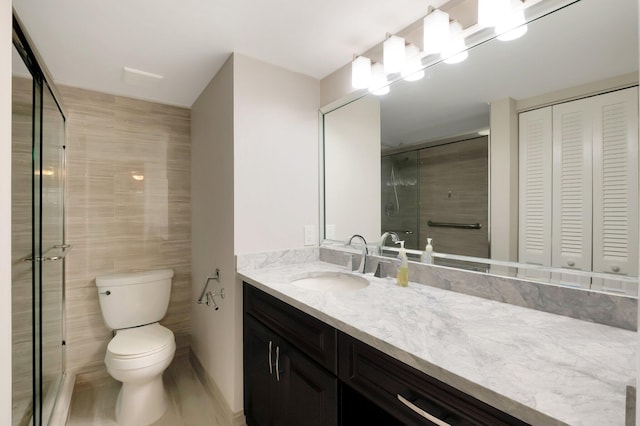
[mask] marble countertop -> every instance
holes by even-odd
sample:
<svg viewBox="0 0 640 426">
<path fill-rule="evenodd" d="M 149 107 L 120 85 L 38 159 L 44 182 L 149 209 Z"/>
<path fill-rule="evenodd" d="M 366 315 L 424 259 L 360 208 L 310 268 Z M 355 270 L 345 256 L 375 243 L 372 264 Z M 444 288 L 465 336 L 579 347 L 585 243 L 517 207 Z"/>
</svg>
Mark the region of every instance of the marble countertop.
<svg viewBox="0 0 640 426">
<path fill-rule="evenodd" d="M 468 394 L 533 425 L 624 425 L 626 385 L 636 378 L 635 360 L 637 336 L 634 332 L 510 305 L 414 283 L 405 288 L 395 285 L 395 281 L 367 276 L 370 282 L 369 287 L 349 292 L 333 293 L 302 289 L 290 283 L 292 277 L 310 271 L 345 271 L 338 265 L 315 261 L 306 263 L 251 270 L 237 270 L 241 279 L 352 336 Z"/>
</svg>

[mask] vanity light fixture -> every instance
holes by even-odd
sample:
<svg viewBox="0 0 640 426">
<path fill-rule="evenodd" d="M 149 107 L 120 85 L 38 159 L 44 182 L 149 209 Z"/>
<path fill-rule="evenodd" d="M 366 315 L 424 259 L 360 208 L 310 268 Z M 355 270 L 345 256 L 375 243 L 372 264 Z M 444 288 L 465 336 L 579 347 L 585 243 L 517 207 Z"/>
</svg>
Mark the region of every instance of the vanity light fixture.
<svg viewBox="0 0 640 426">
<path fill-rule="evenodd" d="M 352 62 L 352 87 L 356 89 L 364 89 L 369 87 L 371 83 L 372 69 L 371 59 L 363 56 L 356 56 Z"/>
<path fill-rule="evenodd" d="M 467 47 L 464 40 L 462 32 L 463 32 L 462 25 L 457 21 L 453 21 L 450 25 L 449 29 L 450 33 L 450 38 L 449 42 L 442 52 L 441 56 L 445 63 L 450 64 L 458 63 L 464 61 L 468 56 Z"/>
<path fill-rule="evenodd" d="M 478 0 L 478 25 L 481 27 L 494 27 L 504 20 L 511 10 L 511 0 Z"/>
<path fill-rule="evenodd" d="M 409 81 L 416 81 L 421 79 L 425 76 L 425 72 L 423 68 L 420 52 L 419 48 L 414 44 L 410 44 L 406 46 L 406 63 L 401 75 L 404 80 Z"/>
<path fill-rule="evenodd" d="M 405 50 L 405 42 L 404 38 L 398 36 L 387 34 L 387 38 L 383 44 L 383 55 L 384 71 L 388 74 L 401 72 L 405 66 L 406 55 Z"/>
<path fill-rule="evenodd" d="M 384 95 L 390 92 L 389 83 L 383 65 L 379 63 L 374 63 L 371 68 L 371 82 L 369 88 L 370 92 L 376 95 Z"/>
<path fill-rule="evenodd" d="M 498 34 L 497 39 L 501 41 L 510 41 L 522 37 L 528 30 L 524 13 L 524 10 L 520 9 L 521 10 L 515 10 L 511 12 L 498 23 L 495 28 L 495 33 Z"/>
<path fill-rule="evenodd" d="M 436 54 L 440 54 L 448 43 L 450 35 L 449 28 L 449 15 L 441 10 L 435 9 L 423 19 L 423 49 L 424 55 Z"/>
</svg>

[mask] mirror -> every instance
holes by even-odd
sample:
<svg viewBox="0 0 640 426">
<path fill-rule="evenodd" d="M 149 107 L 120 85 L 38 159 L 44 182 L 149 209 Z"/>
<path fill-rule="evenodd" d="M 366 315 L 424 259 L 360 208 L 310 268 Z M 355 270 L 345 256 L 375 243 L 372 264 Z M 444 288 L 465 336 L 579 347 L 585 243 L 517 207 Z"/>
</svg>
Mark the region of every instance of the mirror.
<svg viewBox="0 0 640 426">
<path fill-rule="evenodd" d="M 470 256 L 486 266 L 486 258 L 520 263 L 518 275 L 555 282 L 565 282 L 564 272 L 580 269 L 571 265 L 571 258 L 559 265 L 527 259 L 518 250 L 518 240 L 523 241 L 529 231 L 517 204 L 533 200 L 521 189 L 519 198 L 504 191 L 490 191 L 490 183 L 502 179 L 516 183 L 523 175 L 518 176 L 518 144 L 524 153 L 518 134 L 518 118 L 524 113 L 558 105 L 638 85 L 638 3 L 630 0 L 611 3 L 597 0 L 581 0 L 528 23 L 528 32 L 519 39 L 506 42 L 493 39 L 469 49 L 468 60 L 455 64 L 438 63 L 425 69 L 426 75 L 422 80 L 411 82 L 401 80 L 391 85 L 389 94 L 382 96 L 368 95 L 324 114 L 324 201 L 325 239 L 343 241 L 353 234 L 363 234 L 369 243 L 377 243 L 384 231 L 394 231 L 414 250 L 424 249 L 427 238 L 433 238 L 434 251 L 446 255 L 439 259 L 444 264 L 458 256 Z M 577 286 L 603 289 L 625 294 L 637 294 L 637 281 L 610 274 L 616 269 L 598 269 L 590 264 L 582 271 L 596 271 L 597 280 L 578 272 Z M 496 160 L 500 147 L 495 143 L 508 132 L 515 141 L 515 157 Z M 635 244 L 635 259 L 625 272 L 625 276 L 637 276 L 637 216 L 626 231 L 631 245 Z M 498 237 L 502 231 L 514 233 L 515 250 Z M 594 223 L 590 243 L 595 249 L 602 236 Z M 553 217 L 563 215 L 550 209 L 543 223 L 550 228 Z M 628 283 L 594 286 L 595 282 L 607 281 L 607 277 Z M 510 208 L 515 209 L 515 222 L 500 219 Z M 525 263 L 543 266 L 534 273 L 523 272 Z M 559 253 L 564 249 L 554 241 L 549 249 Z M 521 226 L 520 233 L 501 227 L 518 227 L 518 218 Z M 506 162 L 512 167 L 511 175 L 504 175 Z M 600 207 L 594 194 L 594 211 Z M 630 173 L 637 173 L 637 161 Z M 555 271 L 558 266 L 570 269 Z M 637 135 L 634 149 L 637 156 Z"/>
</svg>

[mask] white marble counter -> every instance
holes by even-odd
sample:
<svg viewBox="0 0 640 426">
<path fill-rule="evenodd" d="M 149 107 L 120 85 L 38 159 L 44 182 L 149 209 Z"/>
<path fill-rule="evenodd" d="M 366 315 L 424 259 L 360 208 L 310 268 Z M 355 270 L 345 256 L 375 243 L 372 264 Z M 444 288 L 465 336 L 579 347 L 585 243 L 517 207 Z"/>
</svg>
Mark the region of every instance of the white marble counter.
<svg viewBox="0 0 640 426">
<path fill-rule="evenodd" d="M 624 425 L 626 385 L 636 376 L 635 357 L 637 336 L 634 332 L 537 311 L 413 283 L 406 288 L 396 286 L 394 281 L 369 277 L 371 283 L 367 288 L 345 293 L 328 293 L 302 289 L 290 284 L 291 277 L 309 271 L 344 270 L 336 265 L 317 261 L 255 270 L 239 268 L 239 276 L 254 286 L 400 360 L 503 411 L 534 425 Z"/>
</svg>

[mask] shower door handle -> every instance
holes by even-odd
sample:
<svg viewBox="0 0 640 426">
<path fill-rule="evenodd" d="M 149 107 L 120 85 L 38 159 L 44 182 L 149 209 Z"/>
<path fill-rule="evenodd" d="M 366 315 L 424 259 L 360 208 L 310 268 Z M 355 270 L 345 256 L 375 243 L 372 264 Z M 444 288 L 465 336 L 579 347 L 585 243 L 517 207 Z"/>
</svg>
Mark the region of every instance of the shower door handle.
<svg viewBox="0 0 640 426">
<path fill-rule="evenodd" d="M 42 257 L 36 257 L 35 260 L 38 261 L 56 261 L 63 260 L 66 256 L 68 252 L 71 248 L 71 245 L 67 244 L 61 244 L 59 245 L 54 245 L 49 249 L 44 252 Z M 51 256 L 44 256 L 54 249 L 61 249 L 61 253 L 59 255 Z M 23 262 L 32 262 L 34 259 L 31 255 L 22 259 Z"/>
</svg>

